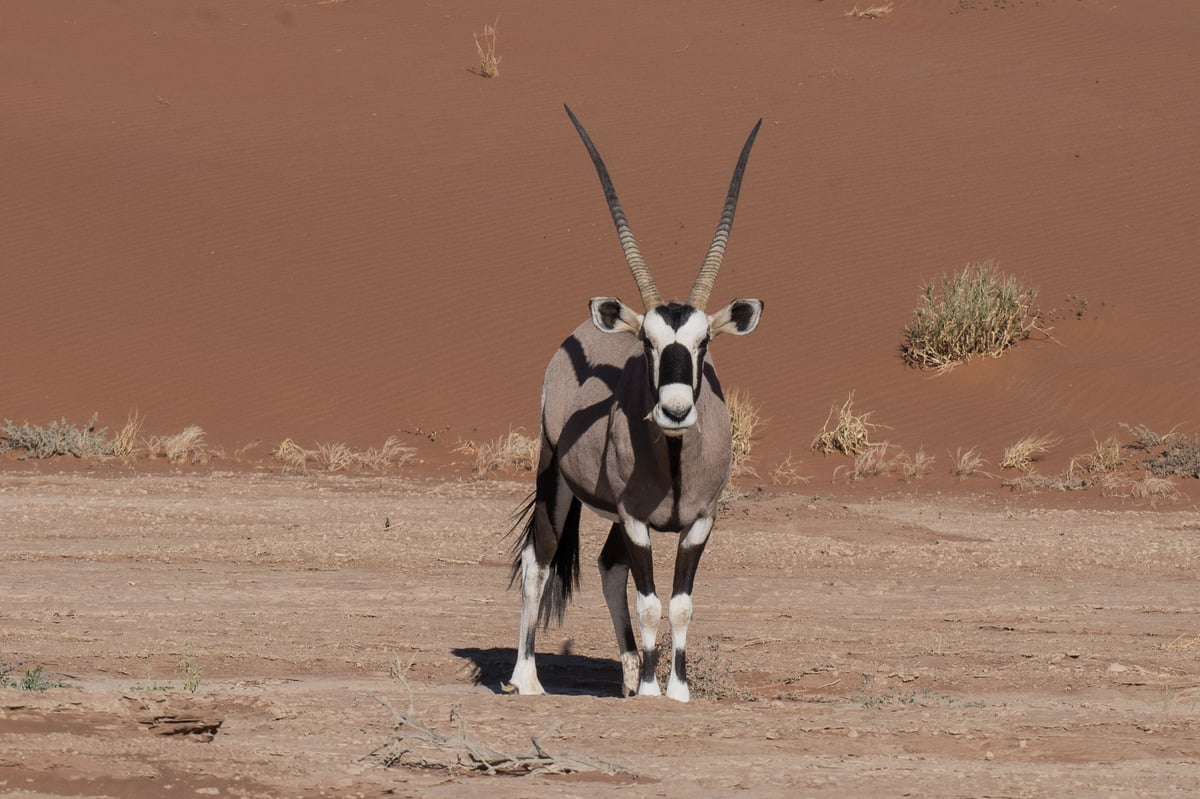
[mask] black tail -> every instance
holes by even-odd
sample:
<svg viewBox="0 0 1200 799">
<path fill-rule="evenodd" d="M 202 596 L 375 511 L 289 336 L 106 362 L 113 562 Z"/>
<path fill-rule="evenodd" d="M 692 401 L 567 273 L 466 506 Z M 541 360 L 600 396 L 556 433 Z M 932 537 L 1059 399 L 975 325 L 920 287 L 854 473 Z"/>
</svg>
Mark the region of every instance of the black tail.
<svg viewBox="0 0 1200 799">
<path fill-rule="evenodd" d="M 579 530 L 581 503 L 577 498 L 571 497 L 570 504 L 558 542 L 550 563 L 550 574 L 539 609 L 539 623 L 547 629 L 552 619 L 557 624 L 561 624 L 575 588 L 580 585 Z M 514 512 L 510 533 L 522 530 L 511 550 L 513 558 L 509 588 L 520 580 L 522 569 L 522 551 L 531 544 L 536 548 L 536 529 L 539 522 L 547 529 L 551 529 L 550 515 L 557 486 L 556 469 L 550 468 L 538 475 L 538 486 Z"/>
</svg>

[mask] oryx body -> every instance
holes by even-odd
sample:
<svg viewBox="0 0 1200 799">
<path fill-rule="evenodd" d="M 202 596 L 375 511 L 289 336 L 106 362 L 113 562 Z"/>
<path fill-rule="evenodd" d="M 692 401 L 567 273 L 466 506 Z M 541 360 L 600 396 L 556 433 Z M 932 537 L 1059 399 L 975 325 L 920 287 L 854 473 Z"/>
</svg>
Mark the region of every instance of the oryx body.
<svg viewBox="0 0 1200 799">
<path fill-rule="evenodd" d="M 672 628 L 673 660 L 667 695 L 686 702 L 686 631 L 692 615 L 691 595 L 696 568 L 714 523 L 718 500 L 728 480 L 731 466 L 731 421 L 708 351 L 708 342 L 721 333 L 749 334 L 756 326 L 763 306 L 759 300 L 736 300 L 711 316 L 704 310 L 728 239 L 741 180 L 758 125 L 743 147 L 714 240 L 688 301 L 663 303 L 629 228 L 605 167 L 584 129 L 567 109 L 597 168 L 626 258 L 641 291 L 646 313 L 639 313 L 612 296 L 591 299 L 591 320 L 580 325 L 551 358 L 543 384 L 540 458 L 536 488 L 524 513 L 529 515 L 516 549 L 513 576 L 521 585 L 523 601 L 517 659 L 510 685 L 520 693 L 542 693 L 533 658 L 537 624 L 561 617 L 578 576 L 579 516 L 583 504 L 614 522 L 598 559 L 604 593 L 617 635 L 627 693 L 660 694 L 655 672 L 655 648 L 662 607 L 653 582 L 650 530 L 680 534 L 668 617 Z M 635 580 L 640 641 L 635 637 L 625 593 L 630 572 Z"/>
</svg>

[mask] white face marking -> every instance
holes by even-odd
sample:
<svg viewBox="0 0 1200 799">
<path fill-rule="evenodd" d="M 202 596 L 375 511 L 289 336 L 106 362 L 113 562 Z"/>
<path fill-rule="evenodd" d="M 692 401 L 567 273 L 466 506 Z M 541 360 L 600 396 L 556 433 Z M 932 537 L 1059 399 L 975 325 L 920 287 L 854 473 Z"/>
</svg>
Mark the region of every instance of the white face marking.
<svg viewBox="0 0 1200 799">
<path fill-rule="evenodd" d="M 651 363 L 653 384 L 658 387 L 658 400 L 651 414 L 657 425 L 668 435 L 681 435 L 698 421 L 694 405 L 695 393 L 700 384 L 702 365 L 699 358 L 701 347 L 709 336 L 709 324 L 707 316 L 699 312 L 693 312 L 676 331 L 660 314 L 651 312 L 645 315 L 642 328 L 643 337 L 650 345 L 652 353 Z M 692 384 L 673 382 L 665 384 L 660 383 L 661 356 L 664 350 L 672 344 L 680 345 L 688 351 L 692 362 Z"/>
</svg>

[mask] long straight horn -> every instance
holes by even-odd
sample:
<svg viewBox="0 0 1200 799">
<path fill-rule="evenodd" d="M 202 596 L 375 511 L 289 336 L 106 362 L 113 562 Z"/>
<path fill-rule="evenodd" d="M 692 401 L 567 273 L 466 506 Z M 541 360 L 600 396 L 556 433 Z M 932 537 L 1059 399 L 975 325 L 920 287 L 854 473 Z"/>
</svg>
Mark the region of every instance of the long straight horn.
<svg viewBox="0 0 1200 799">
<path fill-rule="evenodd" d="M 705 310 L 724 256 L 733 221 L 743 176 L 751 149 L 762 122 L 761 117 L 750 133 L 745 143 L 734 171 L 716 232 L 691 292 L 688 304 L 702 311 Z"/>
<path fill-rule="evenodd" d="M 627 263 L 640 291 L 645 309 L 649 310 L 664 303 L 656 287 L 634 236 L 631 231 L 608 172 L 602 159 L 587 133 L 569 107 L 564 104 L 564 108 L 587 149 L 597 171 Z"/>
</svg>

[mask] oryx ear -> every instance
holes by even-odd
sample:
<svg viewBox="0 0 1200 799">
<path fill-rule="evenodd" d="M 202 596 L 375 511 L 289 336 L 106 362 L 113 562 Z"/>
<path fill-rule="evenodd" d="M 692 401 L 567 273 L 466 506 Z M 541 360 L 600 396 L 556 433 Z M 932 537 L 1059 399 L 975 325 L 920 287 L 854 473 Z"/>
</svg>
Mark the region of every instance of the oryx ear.
<svg viewBox="0 0 1200 799">
<path fill-rule="evenodd" d="M 604 332 L 628 332 L 636 335 L 640 334 L 644 315 L 639 314 L 615 297 L 596 297 L 589 301 L 593 322 L 598 329 Z"/>
<path fill-rule="evenodd" d="M 757 299 L 735 299 L 728 305 L 708 317 L 709 323 L 710 338 L 714 338 L 723 333 L 732 333 L 736 335 L 745 335 L 751 332 L 756 328 L 762 313 L 764 305 L 762 301 Z"/>
</svg>

